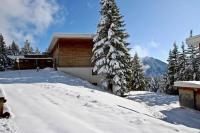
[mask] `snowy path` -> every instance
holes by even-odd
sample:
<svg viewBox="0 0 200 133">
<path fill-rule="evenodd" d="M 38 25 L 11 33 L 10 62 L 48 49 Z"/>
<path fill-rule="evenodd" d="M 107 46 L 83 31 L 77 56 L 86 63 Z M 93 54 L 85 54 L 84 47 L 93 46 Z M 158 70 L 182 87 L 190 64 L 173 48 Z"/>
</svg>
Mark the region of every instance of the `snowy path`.
<svg viewBox="0 0 200 133">
<path fill-rule="evenodd" d="M 162 116 L 158 110 L 153 111 L 143 104 L 122 98 L 100 91 L 96 88 L 88 83 L 79 79 L 57 72 L 48 70 L 44 70 L 39 72 L 32 71 L 10 72 L 0 73 L 0 83 L 6 94 L 8 100 L 8 104 L 11 108 L 14 115 L 13 119 L 17 127 L 17 132 L 28 133 L 93 133 L 131 133 L 135 132 L 139 133 L 142 132 L 149 133 L 158 132 L 169 133 L 180 132 L 200 133 L 199 128 L 193 128 L 183 125 L 178 125 L 158 119 Z M 195 122 L 200 122 L 200 120 Z"/>
</svg>

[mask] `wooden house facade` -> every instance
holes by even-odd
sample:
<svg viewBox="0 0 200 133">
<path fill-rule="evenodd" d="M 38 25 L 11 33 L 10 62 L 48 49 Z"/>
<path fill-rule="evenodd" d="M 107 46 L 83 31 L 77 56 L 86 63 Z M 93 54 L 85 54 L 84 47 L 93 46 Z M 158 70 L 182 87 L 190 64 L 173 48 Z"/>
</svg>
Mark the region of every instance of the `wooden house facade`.
<svg viewBox="0 0 200 133">
<path fill-rule="evenodd" d="M 100 82 L 100 78 L 96 74 L 92 72 L 93 66 L 91 62 L 93 43 L 93 35 L 89 34 L 55 34 L 52 39 L 51 43 L 48 50 L 49 50 L 50 55 L 53 59 L 54 65 L 54 67 L 61 71 L 63 71 L 70 74 L 89 81 L 90 82 L 95 84 Z"/>
</svg>

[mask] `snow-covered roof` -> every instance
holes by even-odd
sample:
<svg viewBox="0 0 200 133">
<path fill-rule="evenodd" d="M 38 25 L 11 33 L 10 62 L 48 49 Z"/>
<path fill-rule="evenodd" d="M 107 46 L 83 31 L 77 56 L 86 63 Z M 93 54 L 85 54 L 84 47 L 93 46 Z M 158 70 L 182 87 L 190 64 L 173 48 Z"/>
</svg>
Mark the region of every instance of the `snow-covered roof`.
<svg viewBox="0 0 200 133">
<path fill-rule="evenodd" d="M 189 45 L 192 45 L 199 46 L 200 42 L 200 35 L 195 35 L 197 36 L 193 36 L 186 39 L 186 43 Z"/>
<path fill-rule="evenodd" d="M 10 55 L 7 57 L 13 60 L 20 59 L 52 59 L 52 57 L 38 58 L 29 58 L 22 56 L 10 56 Z"/>
<path fill-rule="evenodd" d="M 174 86 L 179 87 L 184 87 L 193 88 L 200 89 L 200 81 L 178 81 L 174 83 Z"/>
<path fill-rule="evenodd" d="M 92 39 L 94 35 L 95 34 L 73 34 L 59 33 L 55 33 L 52 38 L 51 42 L 49 46 L 48 51 L 51 52 L 58 40 L 58 39 L 62 39 L 60 38 L 65 39 Z"/>
<path fill-rule="evenodd" d="M 26 57 L 22 56 L 16 56 L 8 55 L 8 58 L 15 60 L 18 58 L 19 59 L 24 59 Z"/>
</svg>

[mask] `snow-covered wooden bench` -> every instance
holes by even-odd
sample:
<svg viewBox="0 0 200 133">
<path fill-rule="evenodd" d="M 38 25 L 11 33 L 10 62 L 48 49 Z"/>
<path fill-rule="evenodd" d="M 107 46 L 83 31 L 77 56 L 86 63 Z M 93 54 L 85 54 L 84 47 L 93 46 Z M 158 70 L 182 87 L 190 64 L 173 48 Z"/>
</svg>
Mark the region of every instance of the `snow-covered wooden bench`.
<svg viewBox="0 0 200 133">
<path fill-rule="evenodd" d="M 6 101 L 4 93 L 2 89 L 0 89 L 0 118 L 9 118 L 10 116 L 9 110 L 8 109 L 6 105 L 5 104 L 7 100 Z"/>
</svg>

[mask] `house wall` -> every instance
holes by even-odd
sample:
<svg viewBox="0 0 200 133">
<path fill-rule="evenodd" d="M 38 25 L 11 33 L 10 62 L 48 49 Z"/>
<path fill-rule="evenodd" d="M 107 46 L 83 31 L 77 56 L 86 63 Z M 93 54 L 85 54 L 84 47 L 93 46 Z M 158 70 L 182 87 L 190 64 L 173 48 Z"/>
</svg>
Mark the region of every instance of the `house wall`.
<svg viewBox="0 0 200 133">
<path fill-rule="evenodd" d="M 88 81 L 92 83 L 100 83 L 101 78 L 100 77 L 96 75 L 92 75 L 92 71 L 93 65 L 91 62 L 92 52 L 93 44 L 93 40 L 91 39 L 59 39 L 56 44 L 55 48 L 53 50 L 52 55 L 55 61 L 56 58 L 57 66 L 58 70 L 68 73 L 72 75 Z"/>
<path fill-rule="evenodd" d="M 199 89 L 196 93 L 196 106 L 197 110 L 199 110 L 200 112 L 200 91 Z"/>
<path fill-rule="evenodd" d="M 101 80 L 101 77 L 96 75 L 92 75 L 92 69 L 94 68 L 90 67 L 71 67 L 63 68 L 59 67 L 58 70 L 61 71 L 62 71 L 69 74 L 80 78 L 88 81 L 92 83 L 95 83 L 99 84 Z"/>
<path fill-rule="evenodd" d="M 54 65 L 56 64 L 57 65 L 60 63 L 58 62 L 59 60 L 58 61 L 59 57 L 58 51 L 59 51 L 58 45 L 56 45 L 51 54 L 53 54 L 51 56 L 53 57 Z"/>
<path fill-rule="evenodd" d="M 56 45 L 52 53 L 53 58 L 56 59 L 57 63 L 57 67 L 92 67 L 91 61 L 92 53 L 93 42 L 92 39 L 85 39 L 79 40 L 75 39 L 70 40 L 60 39 L 56 44 Z"/>
<path fill-rule="evenodd" d="M 200 111 L 200 89 L 193 88 L 189 88 L 183 87 L 181 88 L 180 86 L 179 91 L 179 95 L 180 105 L 184 107 L 187 107 L 198 110 Z"/>
<path fill-rule="evenodd" d="M 179 88 L 179 97 L 180 105 L 184 107 L 194 108 L 193 109 L 195 108 L 194 99 L 194 94 L 192 89 L 186 88 Z"/>
</svg>

